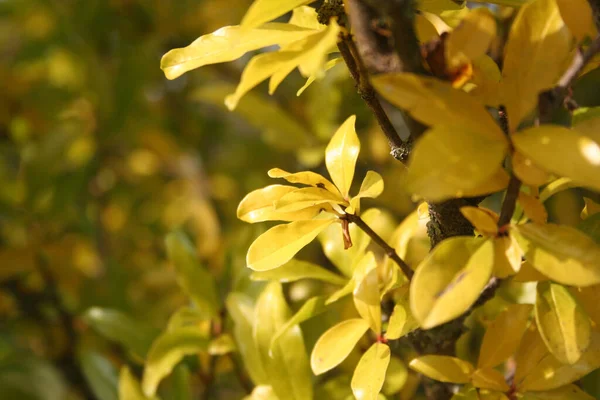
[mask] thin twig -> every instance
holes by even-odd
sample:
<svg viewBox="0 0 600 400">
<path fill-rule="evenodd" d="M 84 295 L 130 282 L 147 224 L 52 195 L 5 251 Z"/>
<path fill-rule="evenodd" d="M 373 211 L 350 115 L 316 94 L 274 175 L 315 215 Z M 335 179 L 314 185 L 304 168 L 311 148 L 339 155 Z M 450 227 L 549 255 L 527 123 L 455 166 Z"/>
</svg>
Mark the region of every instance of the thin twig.
<svg viewBox="0 0 600 400">
<path fill-rule="evenodd" d="M 253 391 L 253 385 L 246 375 L 244 371 L 242 366 L 237 358 L 232 354 L 230 354 L 230 359 L 233 365 L 233 369 L 236 376 L 240 384 L 246 393 L 249 394 Z"/>
<path fill-rule="evenodd" d="M 565 89 L 572 85 L 573 81 L 580 73 L 588 62 L 590 62 L 594 56 L 600 52 L 600 34 L 592 42 L 585 52 L 578 51 L 575 57 L 570 66 L 560 79 L 557 86 Z"/>
<path fill-rule="evenodd" d="M 509 224 L 516 208 L 516 204 L 520 190 L 522 184 L 519 178 L 513 173 L 510 179 L 502 206 L 500 215 L 498 223 L 498 227 L 501 228 Z"/>
<path fill-rule="evenodd" d="M 343 218 L 347 219 L 350 222 L 354 223 L 364 232 L 379 246 L 385 251 L 386 255 L 396 263 L 400 268 L 406 277 L 410 280 L 414 274 L 412 270 L 405 261 L 400 258 L 393 247 L 392 247 L 361 219 L 359 216 L 351 214 L 346 214 Z"/>
</svg>

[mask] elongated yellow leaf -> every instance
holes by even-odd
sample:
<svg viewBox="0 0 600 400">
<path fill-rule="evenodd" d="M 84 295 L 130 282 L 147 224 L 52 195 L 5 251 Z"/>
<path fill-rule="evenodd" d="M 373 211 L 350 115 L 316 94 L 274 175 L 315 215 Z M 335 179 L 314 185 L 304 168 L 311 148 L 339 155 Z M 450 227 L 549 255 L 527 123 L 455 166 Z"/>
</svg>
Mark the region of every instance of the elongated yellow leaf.
<svg viewBox="0 0 600 400">
<path fill-rule="evenodd" d="M 271 185 L 251 192 L 244 197 L 238 206 L 237 211 L 237 217 L 243 221 L 252 223 L 273 220 L 291 221 L 304 220 L 310 220 L 320 213 L 322 207 L 317 206 L 313 207 L 309 207 L 300 211 L 290 212 L 286 212 L 275 209 L 274 203 L 287 194 L 298 190 L 297 187 L 281 185 Z"/>
<path fill-rule="evenodd" d="M 314 279 L 336 285 L 345 285 L 347 281 L 345 278 L 328 270 L 310 262 L 293 259 L 278 268 L 265 271 L 256 271 L 251 274 L 250 278 L 255 281 L 276 280 L 280 282 L 293 282 L 302 279 Z"/>
<path fill-rule="evenodd" d="M 376 342 L 362 356 L 354 372 L 351 383 L 351 387 L 356 400 L 377 400 L 385 379 L 386 373 L 390 360 L 391 355 L 390 348 L 385 344 Z"/>
<path fill-rule="evenodd" d="M 311 171 L 307 171 L 292 173 L 276 168 L 274 168 L 268 171 L 268 176 L 272 178 L 281 178 L 291 183 L 296 183 L 323 188 L 337 195 L 340 195 L 339 191 L 332 182 L 321 175 Z"/>
<path fill-rule="evenodd" d="M 494 240 L 494 263 L 493 272 L 494 276 L 501 278 L 506 278 L 516 274 L 521 270 L 522 260 L 522 252 L 515 239 L 509 236 L 510 237 L 496 237 Z"/>
<path fill-rule="evenodd" d="M 255 309 L 255 323 L 253 331 L 253 336 L 271 386 L 280 399 L 303 400 L 312 398 L 312 384 L 308 359 L 301 330 L 297 324 L 282 333 L 271 349 L 270 345 L 272 337 L 283 327 L 292 314 L 286 302 L 282 290 L 281 284 L 277 282 L 271 282 L 263 291 L 257 301 Z"/>
<path fill-rule="evenodd" d="M 381 175 L 376 172 L 372 171 L 368 171 L 362 183 L 358 194 L 351 199 L 350 203 L 353 207 L 357 208 L 359 203 L 359 198 L 375 198 L 379 196 L 384 190 L 384 183 Z"/>
<path fill-rule="evenodd" d="M 470 377 L 474 369 L 472 365 L 468 362 L 455 357 L 434 355 L 426 355 L 414 359 L 409 363 L 410 368 L 432 379 L 443 382 L 464 384 L 470 381 Z"/>
<path fill-rule="evenodd" d="M 169 375 L 176 364 L 180 362 L 183 357 L 190 354 L 196 354 L 207 350 L 209 341 L 200 331 L 197 327 L 186 327 L 164 333 L 156 339 L 148 353 L 142 383 L 142 387 L 144 394 L 148 397 L 154 396 L 160 382 L 165 376 Z"/>
<path fill-rule="evenodd" d="M 587 313 L 594 324 L 596 330 L 600 329 L 600 307 L 598 306 L 600 303 L 600 285 L 581 288 L 572 288 L 571 291 L 579 301 Z"/>
<path fill-rule="evenodd" d="M 127 365 L 121 368 L 119 376 L 119 400 L 150 400 L 150 398 L 145 396 L 141 389 L 140 385 L 135 377 Z M 154 396 L 152 399 L 156 399 Z"/>
<path fill-rule="evenodd" d="M 574 228 L 552 224 L 527 224 L 514 226 L 509 233 L 514 235 L 526 258 L 531 264 L 543 274 L 556 281 L 568 285 L 585 287 L 600 283 L 600 247 L 589 237 Z"/>
<path fill-rule="evenodd" d="M 339 127 L 326 148 L 325 162 L 330 175 L 334 183 L 338 188 L 344 198 L 348 198 L 348 192 L 352 183 L 357 158 L 360 151 L 360 144 L 355 129 L 356 116 L 351 116 Z"/>
<path fill-rule="evenodd" d="M 543 185 L 549 181 L 550 177 L 549 173 L 533 162 L 533 160 L 518 151 L 513 152 L 512 162 L 513 172 L 524 184 L 535 187 Z"/>
<path fill-rule="evenodd" d="M 595 400 L 595 398 L 586 393 L 574 384 L 570 384 L 554 390 L 549 391 L 537 392 L 528 392 L 523 396 L 523 400 Z"/>
<path fill-rule="evenodd" d="M 278 0 L 255 0 L 251 5 L 242 20 L 241 26 L 246 30 L 254 28 L 279 17 L 298 7 L 311 3 L 313 0 L 288 0 L 284 1 Z"/>
<path fill-rule="evenodd" d="M 496 22 L 491 12 L 486 8 L 481 7 L 471 11 L 466 16 L 456 28 L 450 33 L 446 42 L 446 57 L 447 63 L 450 68 L 456 68 L 477 58 L 485 54 L 496 35 Z"/>
<path fill-rule="evenodd" d="M 484 336 L 479 356 L 478 365 L 479 368 L 492 368 L 500 364 L 510 357 L 517 349 L 526 330 L 528 321 L 533 308 L 531 305 L 521 304 L 509 305 L 506 310 L 499 314 L 495 319 L 488 327 Z"/>
<path fill-rule="evenodd" d="M 362 318 L 369 322 L 371 328 L 378 336 L 381 332 L 381 311 L 379 287 L 377 264 L 374 256 L 372 252 L 367 252 L 357 266 L 354 276 L 355 286 L 353 293 L 355 307 Z"/>
<path fill-rule="evenodd" d="M 547 211 L 541 201 L 536 197 L 526 193 L 520 192 L 518 196 L 518 202 L 523 209 L 525 216 L 530 220 L 536 223 L 543 224 L 547 222 L 548 216 Z"/>
<path fill-rule="evenodd" d="M 516 368 L 514 380 L 515 385 L 519 385 L 525 377 L 529 375 L 543 359 L 546 356 L 550 354 L 547 348 L 542 340 L 535 324 L 531 324 L 529 328 L 525 332 L 521 340 L 518 350 L 515 355 Z"/>
<path fill-rule="evenodd" d="M 287 194 L 275 201 L 274 206 L 277 211 L 282 212 L 300 212 L 315 206 L 323 205 L 348 204 L 347 202 L 340 198 L 340 196 L 319 187 L 309 187 L 297 189 Z"/>
<path fill-rule="evenodd" d="M 272 386 L 266 385 L 259 385 L 254 387 L 251 394 L 243 398 L 243 400 L 280 400 L 274 391 Z"/>
<path fill-rule="evenodd" d="M 571 47 L 571 35 L 564 23 L 555 0 L 534 0 L 521 7 L 517 16 L 512 25 L 506 47 L 506 55 L 504 61 L 502 87 L 504 101 L 507 111 L 510 131 L 514 132 L 525 117 L 529 115 L 537 105 L 539 93 L 553 86 L 563 71 L 564 65 L 569 56 Z"/>
<path fill-rule="evenodd" d="M 562 18 L 575 38 L 579 41 L 581 41 L 587 37 L 591 39 L 595 38 L 598 33 L 595 23 L 593 13 L 589 2 L 585 0 L 557 0 L 557 2 Z"/>
<path fill-rule="evenodd" d="M 592 371 L 600 367 L 600 332 L 592 332 L 590 343 L 588 348 L 577 362 L 571 365 L 567 364 L 561 364 L 550 352 L 546 353 L 530 372 L 523 378 L 522 382 L 516 384 L 519 392 L 552 390 L 574 382 Z"/>
<path fill-rule="evenodd" d="M 512 278 L 514 282 L 533 282 L 544 281 L 550 279 L 544 275 L 532 266 L 530 262 L 524 261 L 522 264 L 521 268 L 517 274 Z"/>
<path fill-rule="evenodd" d="M 498 371 L 490 368 L 484 369 L 478 369 L 473 373 L 471 378 L 474 386 L 480 388 L 504 392 L 508 391 L 509 387 L 505 380 L 504 376 Z"/>
<path fill-rule="evenodd" d="M 498 221 L 498 217 L 488 210 L 477 207 L 470 206 L 460 207 L 460 210 L 463 215 L 475 228 L 479 232 L 486 235 L 493 236 L 497 233 L 498 229 L 497 225 Z"/>
<path fill-rule="evenodd" d="M 428 130 L 425 134 L 416 144 L 413 150 L 406 180 L 408 190 L 423 197 L 429 201 L 442 201 L 452 197 L 462 197 L 465 191 L 473 188 L 483 183 L 495 174 L 503 159 L 507 148 L 506 139 L 492 139 L 469 130 L 463 126 L 439 126 Z"/>
<path fill-rule="evenodd" d="M 449 321 L 459 316 L 466 311 L 477 299 L 490 278 L 493 264 L 493 241 L 467 237 L 454 237 L 446 240 L 436 246 L 430 255 L 419 265 L 411 282 L 410 293 L 410 300 L 412 313 L 424 329 L 428 329 Z"/>
<path fill-rule="evenodd" d="M 567 289 L 562 285 L 549 282 L 540 282 L 537 286 L 537 297 L 535 310 L 536 320 L 541 336 L 551 353 L 561 362 L 567 364 L 573 364 L 578 361 L 589 345 L 591 333 L 591 329 L 589 317 L 582 307 Z"/>
<path fill-rule="evenodd" d="M 309 29 L 283 23 L 269 23 L 259 28 L 251 29 L 244 32 L 239 26 L 229 26 L 221 28 L 213 33 L 202 36 L 186 47 L 172 50 L 165 54 L 161 60 L 161 68 L 168 79 L 174 79 L 191 70 L 206 65 L 231 61 L 239 58 L 249 51 L 277 44 L 281 45 L 302 39 L 314 32 Z"/>
<path fill-rule="evenodd" d="M 476 87 L 469 91 L 469 94 L 476 97 L 482 104 L 494 107 L 498 107 L 501 103 L 500 92 L 500 83 L 502 75 L 498 66 L 492 58 L 486 55 L 477 58 L 472 62 L 473 74 L 471 81 Z"/>
<path fill-rule="evenodd" d="M 373 83 L 379 93 L 394 105 L 409 112 L 413 117 L 427 125 L 434 127 L 444 125 L 460 126 L 467 131 L 472 132 L 478 136 L 494 140 L 506 141 L 503 132 L 483 106 L 475 99 L 461 90 L 455 89 L 449 84 L 433 78 L 420 77 L 411 73 L 379 75 L 373 78 Z"/>
<path fill-rule="evenodd" d="M 246 260 L 248 268 L 258 271 L 264 271 L 276 268 L 288 262 L 299 251 L 310 242 L 323 230 L 329 225 L 337 220 L 336 219 L 320 219 L 305 221 L 296 221 L 288 224 L 275 226 L 264 233 L 255 240 L 251 245 L 248 251 Z"/>
<path fill-rule="evenodd" d="M 395 305 L 395 306 L 389 320 L 388 327 L 385 334 L 386 339 L 391 340 L 395 340 L 401 337 L 402 331 L 407 321 L 407 310 L 403 306 L 399 305 Z"/>
<path fill-rule="evenodd" d="M 329 329 L 319 338 L 314 347 L 311 356 L 311 366 L 315 375 L 319 375 L 332 369 L 341 363 L 350 353 L 356 344 L 369 328 L 369 323 L 363 319 L 349 319 L 338 324 Z"/>
<path fill-rule="evenodd" d="M 296 96 L 300 96 L 314 81 L 318 79 L 319 75 L 317 72 L 316 74 L 310 75 L 307 79 L 306 83 L 297 91 Z M 330 60 L 326 62 L 323 68 L 324 71 L 327 71 L 331 69 L 337 65 L 343 62 L 343 58 L 339 57 Z"/>
<path fill-rule="evenodd" d="M 312 7 L 308 6 L 301 6 L 293 8 L 292 15 L 288 23 L 291 24 L 310 29 L 316 30 L 324 28 L 324 26 L 318 22 L 318 14 L 316 9 Z"/>
<path fill-rule="evenodd" d="M 518 150 L 545 170 L 569 178 L 578 183 L 596 190 L 600 190 L 600 145 L 597 138 L 575 130 L 556 126 L 542 126 L 535 128 L 528 129 L 513 136 L 513 143 Z M 559 153 L 561 157 L 561 162 L 557 162 L 556 157 Z"/>
</svg>

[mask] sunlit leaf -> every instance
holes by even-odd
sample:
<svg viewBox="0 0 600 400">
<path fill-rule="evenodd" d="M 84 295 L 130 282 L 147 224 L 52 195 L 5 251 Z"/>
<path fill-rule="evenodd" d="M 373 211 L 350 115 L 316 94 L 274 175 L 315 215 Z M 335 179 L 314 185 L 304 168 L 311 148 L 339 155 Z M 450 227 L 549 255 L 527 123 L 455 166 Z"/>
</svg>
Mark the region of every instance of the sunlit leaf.
<svg viewBox="0 0 600 400">
<path fill-rule="evenodd" d="M 498 216 L 488 210 L 477 207 L 470 206 L 460 207 L 460 210 L 463 215 L 474 226 L 476 230 L 483 234 L 486 234 L 490 236 L 494 236 L 498 230 L 497 223 L 498 225 Z"/>
<path fill-rule="evenodd" d="M 320 175 L 311 171 L 306 171 L 295 173 L 290 173 L 278 168 L 274 168 L 268 171 L 269 178 L 282 178 L 291 183 L 297 183 L 317 187 L 321 187 L 335 194 L 339 194 L 338 189 L 334 186 L 332 182 Z"/>
<path fill-rule="evenodd" d="M 535 163 L 528 157 L 518 151 L 513 152 L 512 162 L 513 172 L 524 184 L 535 187 L 546 184 L 550 178 L 550 174 Z"/>
<path fill-rule="evenodd" d="M 337 195 L 319 187 L 304 187 L 286 194 L 274 202 L 275 210 L 279 212 L 300 212 L 315 206 L 330 204 L 342 204 L 347 203 Z"/>
<path fill-rule="evenodd" d="M 259 281 L 270 280 L 277 280 L 281 282 L 293 282 L 302 279 L 314 279 L 337 285 L 344 285 L 347 283 L 347 279 L 310 262 L 293 259 L 276 269 L 264 271 L 256 271 L 251 274 L 251 279 Z"/>
<path fill-rule="evenodd" d="M 573 182 L 570 178 L 560 178 L 555 180 L 550 183 L 544 188 L 540 194 L 540 201 L 544 202 L 555 194 L 560 192 L 577 186 L 577 184 Z"/>
<path fill-rule="evenodd" d="M 323 334 L 316 343 L 311 354 L 311 366 L 313 371 L 317 376 L 334 368 L 346 359 L 357 343 L 364 334 L 369 328 L 369 323 L 363 319 L 348 319 L 332 327 Z"/>
<path fill-rule="evenodd" d="M 297 312 L 281 326 L 273 336 L 270 343 L 269 350 L 271 352 L 275 345 L 278 339 L 290 329 L 309 319 L 322 313 L 326 310 L 325 299 L 323 296 L 317 296 L 307 300 Z"/>
<path fill-rule="evenodd" d="M 479 368 L 492 368 L 500 364 L 511 356 L 517 349 L 526 330 L 528 322 L 533 306 L 525 304 L 509 305 L 507 309 L 498 315 L 492 323 L 488 327 L 484 336 L 479 356 L 478 365 Z"/>
<path fill-rule="evenodd" d="M 443 382 L 460 383 L 466 383 L 470 381 L 470 376 L 474 370 L 473 366 L 468 362 L 455 357 L 435 355 L 426 355 L 415 358 L 411 361 L 409 365 L 412 369 L 432 379 Z"/>
<path fill-rule="evenodd" d="M 477 299 L 490 278 L 493 265 L 493 246 L 492 241 L 468 237 L 458 237 L 447 239 L 436 246 L 430 255 L 419 265 L 411 282 L 410 299 L 412 313 L 424 329 L 428 329 L 454 319 L 466 311 Z"/>
<path fill-rule="evenodd" d="M 515 239 L 511 236 L 507 237 L 500 236 L 495 238 L 493 241 L 494 249 L 494 260 L 493 273 L 495 277 L 504 278 L 514 275 L 520 271 L 522 267 L 522 252 Z"/>
<path fill-rule="evenodd" d="M 348 192 L 352 183 L 357 158 L 360 151 L 360 144 L 355 129 L 356 116 L 351 116 L 339 127 L 326 148 L 325 162 L 330 175 L 334 183 L 338 188 L 344 198 L 348 198 Z"/>
<path fill-rule="evenodd" d="M 524 253 L 526 260 L 543 274 L 560 283 L 577 286 L 589 286 L 600 283 L 600 247 L 589 237 L 574 228 L 552 224 L 541 225 L 533 224 L 518 225 L 511 228 L 510 232 L 516 239 Z"/>
<path fill-rule="evenodd" d="M 386 339 L 393 340 L 397 339 L 416 329 L 419 325 L 411 312 L 408 300 L 408 296 L 399 299 L 396 304 L 391 315 L 385 335 Z"/>
<path fill-rule="evenodd" d="M 296 95 L 299 96 L 317 79 L 319 75 L 315 74 L 308 77 L 306 83 L 297 91 Z M 331 69 L 337 65 L 343 62 L 343 58 L 339 57 L 330 60 L 325 63 L 324 68 L 323 66 L 324 71 L 327 71 Z"/>
<path fill-rule="evenodd" d="M 298 220 L 309 220 L 315 217 L 321 211 L 321 207 L 310 207 L 300 211 L 290 212 L 285 212 L 275 209 L 274 202 L 286 195 L 298 189 L 297 187 L 281 185 L 271 185 L 251 192 L 244 197 L 238 206 L 237 213 L 238 218 L 246 222 L 255 223 L 270 220 L 295 221 Z"/>
<path fill-rule="evenodd" d="M 271 386 L 265 385 L 259 385 L 253 388 L 251 395 L 245 396 L 243 400 L 279 400 L 279 399 Z"/>
<path fill-rule="evenodd" d="M 513 136 L 513 142 L 516 148 L 542 168 L 553 173 L 569 178 L 578 183 L 596 190 L 600 190 L 600 145 L 597 139 L 573 129 L 556 126 L 542 126 L 519 132 Z M 560 154 L 563 162 L 556 162 L 556 154 Z"/>
<path fill-rule="evenodd" d="M 254 326 L 253 335 L 270 384 L 279 398 L 284 399 L 302 400 L 312 398 L 312 385 L 309 364 L 304 344 L 302 333 L 298 325 L 293 326 L 282 333 L 271 350 L 271 339 L 284 325 L 291 316 L 291 312 L 285 300 L 282 289 L 281 284 L 277 282 L 271 282 L 263 291 L 258 299 L 256 304 L 254 317 L 257 322 Z"/>
<path fill-rule="evenodd" d="M 250 29 L 254 28 L 283 15 L 296 8 L 310 3 L 315 0 L 291 0 L 287 1 L 273 0 L 254 0 L 244 16 L 241 24 L 245 32 Z"/>
<path fill-rule="evenodd" d="M 257 271 L 264 271 L 276 268 L 286 263 L 293 258 L 296 253 L 309 243 L 323 230 L 329 225 L 336 221 L 332 218 L 330 219 L 320 219 L 305 221 L 297 221 L 282 225 L 275 226 L 264 233 L 255 240 L 250 247 L 247 254 L 247 266 L 251 269 Z"/>
<path fill-rule="evenodd" d="M 384 183 L 382 177 L 377 173 L 373 171 L 368 171 L 362 183 L 358 194 L 351 199 L 350 204 L 356 208 L 358 207 L 358 202 L 360 198 L 376 198 L 383 192 L 384 188 Z"/>
<path fill-rule="evenodd" d="M 541 336 L 551 353 L 561 362 L 567 364 L 573 364 L 578 361 L 589 345 L 591 333 L 590 319 L 584 309 L 572 295 L 567 288 L 561 285 L 549 282 L 540 282 L 537 286 L 537 297 L 535 311 L 537 325 Z"/>
<path fill-rule="evenodd" d="M 471 378 L 474 386 L 480 388 L 505 392 L 509 390 L 509 387 L 505 380 L 503 375 L 498 371 L 489 367 L 484 369 L 478 369 L 473 373 Z"/>
<path fill-rule="evenodd" d="M 508 116 L 510 132 L 514 132 L 522 121 L 537 106 L 539 92 L 551 88 L 556 82 L 563 71 L 564 62 L 568 59 L 571 47 L 571 35 L 564 23 L 555 0 L 535 0 L 527 3 L 521 7 L 512 25 L 506 47 L 506 55 L 504 59 L 502 87 L 503 95 Z"/>
<path fill-rule="evenodd" d="M 485 7 L 473 9 L 449 35 L 445 45 L 447 63 L 450 68 L 456 68 L 477 58 L 485 54 L 496 35 L 496 22 L 492 13 Z"/>
<path fill-rule="evenodd" d="M 592 9 L 589 2 L 585 0 L 556 0 L 560 11 L 561 16 L 567 26 L 575 38 L 579 41 L 581 41 L 587 37 L 594 39 L 598 33 L 595 23 Z"/>
<path fill-rule="evenodd" d="M 379 287 L 377 264 L 373 253 L 369 251 L 361 260 L 356 267 L 356 271 L 354 276 L 355 286 L 353 293 L 355 307 L 362 318 L 369 322 L 371 328 L 378 336 L 381 332 L 381 311 Z"/>
<path fill-rule="evenodd" d="M 364 353 L 355 369 L 351 383 L 352 390 L 354 395 L 357 400 L 376 400 L 381 389 L 384 383 L 387 368 L 389 364 L 391 355 L 390 348 L 385 344 L 376 342 Z"/>
</svg>

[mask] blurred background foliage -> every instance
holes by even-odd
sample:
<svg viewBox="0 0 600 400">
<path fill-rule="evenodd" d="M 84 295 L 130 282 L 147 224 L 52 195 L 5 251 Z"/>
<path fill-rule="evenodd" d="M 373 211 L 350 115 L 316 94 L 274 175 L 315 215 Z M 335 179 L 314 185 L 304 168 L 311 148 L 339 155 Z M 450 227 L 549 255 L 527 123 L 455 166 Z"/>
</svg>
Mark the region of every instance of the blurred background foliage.
<svg viewBox="0 0 600 400">
<path fill-rule="evenodd" d="M 204 68 L 169 82 L 159 68 L 160 58 L 168 49 L 185 46 L 202 34 L 240 22 L 250 0 L 0 0 L 0 397 L 10 399 L 44 399 L 85 398 L 116 399 L 118 368 L 127 361 L 139 375 L 142 355 L 176 309 L 189 302 L 177 284 L 174 268 L 167 260 L 163 237 L 174 229 L 183 229 L 194 241 L 199 258 L 219 280 L 221 295 L 233 289 L 255 296 L 263 284 L 249 281 L 245 263 L 246 247 L 265 225 L 251 226 L 236 219 L 236 206 L 247 192 L 271 183 L 265 172 L 275 166 L 292 171 L 312 169 L 323 173 L 323 150 L 337 126 L 351 114 L 357 114 L 357 129 L 363 145 L 357 176 L 362 177 L 368 167 L 382 173 L 387 189 L 375 204 L 391 212 L 396 223 L 416 207 L 401 186 L 403 167 L 389 156 L 387 144 L 354 89 L 344 65 L 339 64 L 297 98 L 296 92 L 305 83 L 297 72 L 287 79 L 272 97 L 267 96 L 264 85 L 247 95 L 233 114 L 225 110 L 223 98 L 234 90 L 248 56 L 232 63 Z M 131 318 L 121 321 L 125 343 L 133 330 L 137 355 L 108 340 L 89 323 L 90 307 L 117 310 Z M 552 219 L 571 225 L 579 223 L 583 200 L 573 190 L 556 195 L 550 206 Z M 319 289 L 302 281 L 287 286 L 286 292 L 293 308 Z M 190 388 L 180 382 L 197 379 L 182 369 L 168 380 L 166 399 Z M 240 398 L 243 388 L 224 377 L 216 398 Z M 325 327 L 333 325 L 309 322 L 304 332 L 309 350 Z M 300 255 L 330 266 L 314 242 Z M 340 316 L 329 312 L 317 318 L 339 320 Z M 399 114 L 391 113 L 398 126 L 402 125 Z M 499 199 L 491 198 L 488 205 L 494 207 Z M 127 323 L 138 322 L 128 331 Z"/>
</svg>

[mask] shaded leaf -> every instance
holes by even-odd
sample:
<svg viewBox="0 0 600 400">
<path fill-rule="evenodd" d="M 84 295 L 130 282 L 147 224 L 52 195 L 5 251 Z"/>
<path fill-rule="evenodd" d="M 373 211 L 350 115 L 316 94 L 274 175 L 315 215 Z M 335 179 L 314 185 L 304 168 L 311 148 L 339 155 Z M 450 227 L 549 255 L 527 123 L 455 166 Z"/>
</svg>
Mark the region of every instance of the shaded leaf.
<svg viewBox="0 0 600 400">
<path fill-rule="evenodd" d="M 485 7 L 475 9 L 468 13 L 458 26 L 450 34 L 445 44 L 446 57 L 447 63 L 450 68 L 456 68 L 484 55 L 487 51 L 492 41 L 496 36 L 496 22 L 492 13 Z"/>
<path fill-rule="evenodd" d="M 508 391 L 510 388 L 506 382 L 504 376 L 498 371 L 489 367 L 484 369 L 478 369 L 473 373 L 471 378 L 474 386 L 480 388 L 504 392 Z"/>
<path fill-rule="evenodd" d="M 414 358 L 409 365 L 412 369 L 432 379 L 443 382 L 458 383 L 466 383 L 470 381 L 470 377 L 474 370 L 472 365 L 466 361 L 459 359 L 455 357 L 435 355 L 427 355 Z"/>
<path fill-rule="evenodd" d="M 589 3 L 585 0 L 556 0 L 560 11 L 561 16 L 567 26 L 575 38 L 579 41 L 581 41 L 587 37 L 591 39 L 595 38 L 598 33 L 596 26 L 595 26 L 593 13 Z"/>
<path fill-rule="evenodd" d="M 595 398 L 586 393 L 574 384 L 570 384 L 554 390 L 541 392 L 530 392 L 526 393 L 523 397 L 524 400 L 561 400 L 565 399 L 572 400 L 593 400 Z"/>
<path fill-rule="evenodd" d="M 498 231 L 498 216 L 494 213 L 488 210 L 483 209 L 479 207 L 467 206 L 459 208 L 464 217 L 474 226 L 476 230 L 483 234 L 486 234 L 490 236 L 494 236 Z"/>
<path fill-rule="evenodd" d="M 355 287 L 353 293 L 354 304 L 360 316 L 368 322 L 372 330 L 379 335 L 381 332 L 381 311 L 379 287 L 377 264 L 373 253 L 369 251 L 362 258 L 357 265 L 354 276 Z"/>
<path fill-rule="evenodd" d="M 79 363 L 81 369 L 89 385 L 97 400 L 118 400 L 118 382 L 117 371 L 111 362 L 102 355 L 94 351 L 88 350 L 81 350 L 78 355 Z"/>
<path fill-rule="evenodd" d="M 302 279 L 314 279 L 329 283 L 336 285 L 344 285 L 347 283 L 347 279 L 310 262 L 293 259 L 288 262 L 277 269 L 265 271 L 256 271 L 251 274 L 251 279 L 256 281 L 273 280 L 277 280 L 281 282 L 293 282 Z"/>
<path fill-rule="evenodd" d="M 391 357 L 387 370 L 383 386 L 381 390 L 385 395 L 390 396 L 397 393 L 402 389 L 406 382 L 408 378 L 408 370 L 406 366 L 402 360 L 396 357 Z"/>
</svg>

